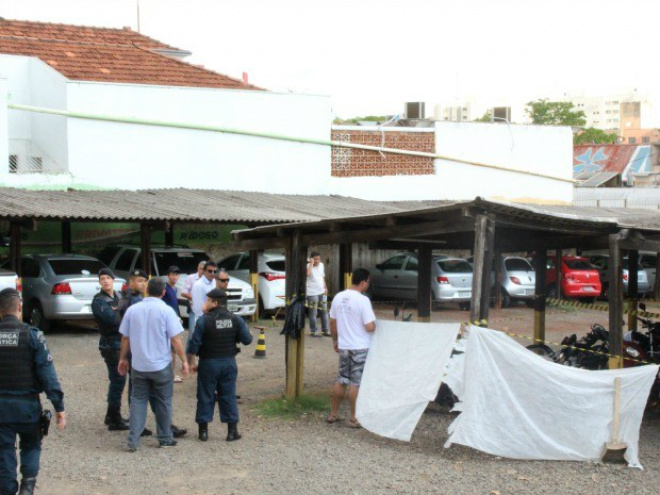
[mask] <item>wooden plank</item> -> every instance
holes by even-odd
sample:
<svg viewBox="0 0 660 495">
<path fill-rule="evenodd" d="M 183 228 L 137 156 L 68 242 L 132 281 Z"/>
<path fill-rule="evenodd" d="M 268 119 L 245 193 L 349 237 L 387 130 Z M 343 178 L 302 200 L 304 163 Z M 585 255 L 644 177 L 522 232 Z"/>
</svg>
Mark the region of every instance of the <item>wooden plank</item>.
<svg viewBox="0 0 660 495">
<path fill-rule="evenodd" d="M 140 262 L 143 269 L 150 278 L 151 274 L 151 227 L 149 224 L 141 223 L 140 226 L 141 253 L 140 258 L 141 258 Z"/>
<path fill-rule="evenodd" d="M 637 250 L 630 250 L 628 253 L 628 288 L 627 297 L 629 300 L 629 311 L 634 311 L 637 307 L 637 299 L 639 298 L 638 279 L 639 253 Z M 635 315 L 628 312 L 628 330 L 637 330 L 637 319 Z"/>
<path fill-rule="evenodd" d="M 654 287 L 653 296 L 654 299 L 660 299 L 660 252 L 656 252 L 656 272 L 655 279 L 653 287 Z"/>
<path fill-rule="evenodd" d="M 623 343 L 623 303 L 622 262 L 622 253 L 619 244 L 619 240 L 616 234 L 610 234 L 609 261 L 609 272 L 608 276 L 610 284 L 609 305 L 609 340 L 610 352 L 614 357 L 610 357 L 609 364 L 610 369 L 619 368 L 623 367 L 622 353 Z"/>
<path fill-rule="evenodd" d="M 502 282 L 501 284 L 502 265 L 503 261 L 501 252 L 495 250 L 493 260 L 494 270 L 492 270 L 494 283 L 493 290 L 494 288 L 494 309 L 498 310 L 502 310 Z"/>
<path fill-rule="evenodd" d="M 173 246 L 174 244 L 174 226 L 172 223 L 168 223 L 167 228 L 166 230 L 165 228 L 165 245 L 168 246 Z"/>
<path fill-rule="evenodd" d="M 471 321 L 480 321 L 480 325 L 484 325 L 483 321 L 488 319 L 491 287 L 490 272 L 493 257 L 494 235 L 495 227 L 493 222 L 485 215 L 478 215 L 475 220 L 474 261 L 472 288 Z"/>
<path fill-rule="evenodd" d="M 10 244 L 9 248 L 10 266 L 11 268 L 20 278 L 21 274 L 21 248 L 22 244 L 21 233 L 21 223 L 12 221 L 10 224 Z"/>
<path fill-rule="evenodd" d="M 257 303 L 255 312 L 251 319 L 254 322 L 258 321 L 260 317 L 260 312 L 258 282 L 258 263 L 259 251 L 255 250 L 249 250 L 249 271 L 250 283 L 253 289 L 255 297 Z"/>
<path fill-rule="evenodd" d="M 285 396 L 293 399 L 296 395 L 297 370 L 297 361 L 298 349 L 296 340 L 286 334 L 285 341 L 286 350 L 285 353 Z M 295 289 L 294 270 L 293 240 L 291 237 L 285 252 L 285 298 L 288 305 L 297 289 Z"/>
<path fill-rule="evenodd" d="M 66 254 L 72 253 L 72 241 L 71 222 L 67 221 L 63 221 L 61 224 L 61 236 L 62 252 Z"/>
<path fill-rule="evenodd" d="M 417 283 L 418 305 L 418 321 L 423 322 L 431 322 L 432 297 L 431 283 L 432 281 L 432 249 L 425 245 L 418 248 L 418 279 Z"/>
<path fill-rule="evenodd" d="M 483 264 L 483 268 L 484 272 L 481 280 L 482 288 L 480 310 L 480 320 L 483 322 L 487 322 L 489 318 L 489 314 L 491 297 L 491 291 L 492 285 L 491 280 L 492 266 L 494 255 L 494 246 L 495 222 L 489 218 L 486 224 L 486 237 L 485 250 Z M 487 326 L 487 323 L 482 323 L 482 326 Z"/>
<path fill-rule="evenodd" d="M 351 283 L 352 265 L 352 250 L 353 246 L 349 243 L 343 243 L 339 245 L 340 253 L 340 257 L 339 261 L 340 271 L 340 290 L 344 290 L 350 287 Z"/>
<path fill-rule="evenodd" d="M 562 272 L 563 254 L 561 249 L 557 249 L 555 256 L 555 268 L 554 266 L 555 276 L 556 298 L 561 300 L 563 295 L 562 286 Z"/>
<path fill-rule="evenodd" d="M 546 282 L 547 264 L 547 250 L 541 249 L 534 252 L 535 284 L 534 324 L 534 336 L 535 342 L 544 342 L 546 337 L 545 332 L 545 318 L 546 314 L 545 312 L 547 288 Z"/>
</svg>

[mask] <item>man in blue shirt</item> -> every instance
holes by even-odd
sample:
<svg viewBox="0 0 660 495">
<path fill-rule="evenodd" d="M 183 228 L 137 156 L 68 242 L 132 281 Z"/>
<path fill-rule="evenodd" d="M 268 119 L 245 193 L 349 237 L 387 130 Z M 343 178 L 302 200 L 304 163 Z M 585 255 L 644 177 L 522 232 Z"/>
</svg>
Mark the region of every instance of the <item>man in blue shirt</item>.
<svg viewBox="0 0 660 495">
<path fill-rule="evenodd" d="M 151 398 L 157 425 L 157 437 L 161 447 L 172 447 L 178 443 L 173 439 L 171 424 L 172 412 L 173 378 L 170 350 L 172 346 L 182 362 L 182 371 L 185 376 L 189 372 L 181 339 L 183 329 L 180 320 L 171 308 L 161 300 L 165 292 L 165 282 L 158 278 L 151 278 L 147 285 L 147 296 L 143 301 L 128 308 L 121 323 L 120 332 L 122 334 L 121 353 L 118 369 L 119 374 L 124 375 L 129 371 L 129 351 L 132 355 L 131 376 L 132 385 L 128 443 L 128 451 L 136 452 L 140 442 L 140 436 L 146 425 L 146 413 L 147 403 Z"/>
<path fill-rule="evenodd" d="M 16 435 L 19 439 L 22 481 L 20 487 L 20 495 L 33 495 L 39 469 L 42 435 L 40 424 L 42 409 L 39 399 L 39 393 L 44 392 L 55 408 L 57 428 L 63 430 L 66 425 L 66 415 L 64 411 L 64 395 L 61 389 L 51 355 L 43 333 L 36 328 L 20 322 L 22 307 L 19 293 L 14 289 L 5 289 L 0 292 L 0 373 L 0 495 L 15 495 L 19 488 L 17 480 Z"/>
<path fill-rule="evenodd" d="M 192 370 L 198 370 L 197 403 L 196 419 L 199 429 L 199 440 L 208 441 L 208 423 L 213 420 L 214 406 L 217 399 L 221 421 L 228 424 L 227 441 L 239 440 L 241 436 L 237 429 L 239 418 L 236 396 L 237 365 L 235 357 L 239 350 L 237 346 L 238 341 L 248 346 L 252 341 L 252 337 L 243 319 L 227 310 L 227 295 L 225 291 L 216 288 L 208 292 L 204 308 L 207 312 L 197 320 L 193 337 L 188 341 L 187 352 L 188 362 Z M 199 363 L 195 366 L 195 355 L 199 356 Z"/>
<path fill-rule="evenodd" d="M 174 310 L 176 315 L 180 317 L 180 311 L 178 301 L 176 285 L 180 277 L 180 270 L 178 266 L 173 265 L 168 268 L 167 273 L 167 282 L 165 288 L 165 294 L 162 299 L 169 306 Z"/>
</svg>

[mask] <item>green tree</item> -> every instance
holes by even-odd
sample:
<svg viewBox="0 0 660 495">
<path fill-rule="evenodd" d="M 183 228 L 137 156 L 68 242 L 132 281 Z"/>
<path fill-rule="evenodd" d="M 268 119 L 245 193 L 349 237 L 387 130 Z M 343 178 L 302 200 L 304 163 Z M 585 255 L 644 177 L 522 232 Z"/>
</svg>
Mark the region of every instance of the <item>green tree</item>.
<svg viewBox="0 0 660 495">
<path fill-rule="evenodd" d="M 574 135 L 574 144 L 578 145 L 583 144 L 610 144 L 615 143 L 618 137 L 617 133 L 608 133 L 599 129 L 593 128 L 587 128 Z"/>
<path fill-rule="evenodd" d="M 585 113 L 580 110 L 574 110 L 574 105 L 570 102 L 553 102 L 546 99 L 539 99 L 539 100 L 527 103 L 526 112 L 533 124 L 548 125 L 563 125 L 575 127 L 583 127 L 586 123 Z"/>
<path fill-rule="evenodd" d="M 488 123 L 492 122 L 492 112 L 489 110 L 485 112 L 483 116 L 474 120 L 474 122 L 488 122 Z"/>
<path fill-rule="evenodd" d="M 357 123 L 361 121 L 379 122 L 383 123 L 387 121 L 389 117 L 387 116 L 367 116 L 363 117 L 356 117 L 347 119 L 343 119 L 338 117 L 334 119 L 333 123 L 337 125 L 348 125 Z"/>
</svg>

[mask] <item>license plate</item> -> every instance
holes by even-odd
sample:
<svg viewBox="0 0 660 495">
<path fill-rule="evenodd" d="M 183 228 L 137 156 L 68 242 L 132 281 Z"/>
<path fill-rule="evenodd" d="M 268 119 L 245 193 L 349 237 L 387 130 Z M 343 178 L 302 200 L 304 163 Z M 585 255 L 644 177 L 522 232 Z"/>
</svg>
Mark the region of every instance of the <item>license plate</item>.
<svg viewBox="0 0 660 495">
<path fill-rule="evenodd" d="M 230 312 L 234 312 L 238 311 L 238 306 L 236 305 L 228 305 L 228 309 Z"/>
<path fill-rule="evenodd" d="M 590 286 L 587 286 L 583 288 L 584 293 L 585 292 L 596 292 L 596 290 L 595 288 Z"/>
</svg>

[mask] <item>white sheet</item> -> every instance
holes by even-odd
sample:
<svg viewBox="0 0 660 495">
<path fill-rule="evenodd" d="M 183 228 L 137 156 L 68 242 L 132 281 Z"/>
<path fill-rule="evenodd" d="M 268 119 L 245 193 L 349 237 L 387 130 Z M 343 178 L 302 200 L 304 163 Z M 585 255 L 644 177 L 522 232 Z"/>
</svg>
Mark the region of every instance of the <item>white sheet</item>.
<svg viewBox="0 0 660 495">
<path fill-rule="evenodd" d="M 356 416 L 363 427 L 376 434 L 395 439 L 409 441 L 418 422 L 429 402 L 435 399 L 449 358 L 460 327 L 460 323 L 450 324 L 439 324 L 385 321 L 378 321 L 363 374 L 357 404 Z"/>
<path fill-rule="evenodd" d="M 463 376 L 462 412 L 449 428 L 450 436 L 445 446 L 457 443 L 499 456 L 517 459 L 569 460 L 592 461 L 601 460 L 607 442 L 612 441 L 614 398 L 614 377 L 621 377 L 621 397 L 619 441 L 627 444 L 626 459 L 631 467 L 641 468 L 638 457 L 638 442 L 642 416 L 651 387 L 658 372 L 658 366 L 650 365 L 618 370 L 590 371 L 558 365 L 532 353 L 503 333 L 471 326 L 464 357 Z"/>
</svg>

